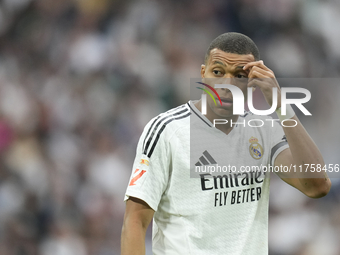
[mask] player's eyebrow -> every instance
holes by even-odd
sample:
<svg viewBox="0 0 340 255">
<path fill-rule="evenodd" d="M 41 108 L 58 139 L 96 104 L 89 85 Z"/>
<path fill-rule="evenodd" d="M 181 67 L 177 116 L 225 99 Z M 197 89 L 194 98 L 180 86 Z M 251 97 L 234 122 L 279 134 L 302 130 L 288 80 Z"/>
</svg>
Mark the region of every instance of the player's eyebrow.
<svg viewBox="0 0 340 255">
<path fill-rule="evenodd" d="M 218 64 L 223 66 L 227 66 L 225 64 L 219 61 L 214 61 L 213 64 Z"/>
<path fill-rule="evenodd" d="M 227 66 L 222 62 L 218 61 L 214 61 L 212 64 L 214 65 L 215 64 L 221 65 L 225 67 Z M 242 71 L 244 66 L 236 66 L 235 69 L 242 69 Z"/>
</svg>

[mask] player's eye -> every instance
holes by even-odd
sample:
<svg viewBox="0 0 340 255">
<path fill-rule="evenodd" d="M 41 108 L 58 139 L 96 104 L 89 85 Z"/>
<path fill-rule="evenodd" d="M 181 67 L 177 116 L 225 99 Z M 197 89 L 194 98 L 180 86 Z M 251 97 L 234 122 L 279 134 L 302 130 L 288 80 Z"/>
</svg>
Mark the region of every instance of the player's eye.
<svg viewBox="0 0 340 255">
<path fill-rule="evenodd" d="M 242 78 L 246 78 L 248 77 L 242 74 L 238 74 L 237 73 L 236 78 L 240 79 Z"/>
<path fill-rule="evenodd" d="M 222 74 L 222 72 L 218 70 L 213 70 L 213 73 L 217 76 L 221 76 Z"/>
</svg>

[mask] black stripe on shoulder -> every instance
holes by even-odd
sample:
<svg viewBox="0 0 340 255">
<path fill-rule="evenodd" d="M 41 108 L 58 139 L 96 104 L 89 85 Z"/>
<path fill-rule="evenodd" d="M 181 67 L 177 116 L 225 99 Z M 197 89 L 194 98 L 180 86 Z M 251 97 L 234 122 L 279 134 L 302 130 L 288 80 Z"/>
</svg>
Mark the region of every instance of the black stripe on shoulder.
<svg viewBox="0 0 340 255">
<path fill-rule="evenodd" d="M 171 114 L 169 113 L 162 115 L 158 116 L 161 117 L 155 126 L 152 130 L 151 135 L 150 133 L 149 137 L 146 136 L 144 141 L 145 145 L 145 147 L 143 147 L 143 152 L 145 155 L 147 151 L 155 134 L 158 127 L 162 122 L 163 121 L 165 121 L 170 118 L 174 116 L 176 116 L 190 111 L 186 108 L 180 111 L 179 111 L 181 109 L 178 109 L 178 111 L 172 113 Z M 147 138 L 147 142 L 145 144 L 145 142 Z M 154 121 L 153 125 L 155 123 Z M 151 131 L 151 128 L 150 129 Z"/>
<path fill-rule="evenodd" d="M 176 111 L 177 110 L 181 109 L 181 108 L 185 107 L 185 105 L 181 105 L 162 114 L 159 114 L 157 118 L 155 118 L 155 119 L 152 123 L 145 137 L 143 142 L 143 146 L 142 148 L 146 147 L 145 146 L 145 143 L 147 139 L 147 138 L 151 131 L 154 125 L 159 118 L 167 114 L 169 114 Z"/>
<path fill-rule="evenodd" d="M 155 123 L 161 116 L 160 114 L 152 123 L 149 129 L 148 130 L 148 131 L 144 139 L 143 143 L 143 147 L 141 148 L 144 148 L 146 139 L 147 138 Z"/>
<path fill-rule="evenodd" d="M 155 146 L 156 146 L 161 134 L 164 130 L 166 126 L 166 125 L 175 120 L 179 120 L 187 117 L 191 115 L 191 112 L 189 112 L 184 115 L 169 119 L 165 122 L 164 121 L 163 125 L 158 132 L 154 142 L 150 150 L 147 155 L 150 158 L 154 150 Z M 145 155 L 146 153 L 147 148 L 144 152 Z"/>
<path fill-rule="evenodd" d="M 204 122 L 210 127 L 212 126 L 207 122 L 199 115 L 197 114 L 195 110 L 194 111 L 188 102 L 187 104 L 192 111 L 193 112 Z"/>
</svg>

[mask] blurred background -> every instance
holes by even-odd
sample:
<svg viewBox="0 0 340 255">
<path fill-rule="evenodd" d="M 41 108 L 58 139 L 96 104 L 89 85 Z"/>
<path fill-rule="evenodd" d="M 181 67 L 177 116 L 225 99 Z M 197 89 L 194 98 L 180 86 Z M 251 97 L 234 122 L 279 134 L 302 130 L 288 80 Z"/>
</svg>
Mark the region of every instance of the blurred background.
<svg viewBox="0 0 340 255">
<path fill-rule="evenodd" d="M 130 175 L 137 142 L 144 126 L 155 115 L 189 100 L 189 78 L 199 77 L 199 72 L 208 44 L 219 34 L 230 31 L 245 33 L 257 43 L 264 61 L 279 77 L 340 78 L 340 2 L 336 0 L 268 0 L 209 1 L 197 0 L 143 0 L 137 1 L 104 0 L 0 0 L 0 255 L 88 255 L 120 255 L 120 235 L 125 207 L 123 199 Z M 273 176 L 271 198 L 269 240 L 271 255 L 340 255 L 340 183 L 334 177 L 331 192 L 324 198 L 316 200 L 309 199 Z M 317 96 L 325 99 L 316 107 L 336 110 L 339 91 L 335 86 L 318 90 Z M 329 158 L 337 159 L 340 151 L 338 129 L 334 129 L 335 135 L 329 142 L 336 149 L 321 148 Z M 147 231 L 147 254 L 151 254 L 151 232 Z M 319 127 L 315 120 L 309 128 Z M 338 118 L 326 117 L 334 120 L 338 125 Z"/>
</svg>

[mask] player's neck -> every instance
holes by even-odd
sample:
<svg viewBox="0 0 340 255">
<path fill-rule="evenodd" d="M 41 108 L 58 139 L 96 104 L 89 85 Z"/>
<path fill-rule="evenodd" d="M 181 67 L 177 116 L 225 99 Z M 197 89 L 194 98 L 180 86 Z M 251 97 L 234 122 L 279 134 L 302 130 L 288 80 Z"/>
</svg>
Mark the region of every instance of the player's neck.
<svg viewBox="0 0 340 255">
<path fill-rule="evenodd" d="M 216 128 L 228 135 L 231 132 L 235 125 L 232 125 L 231 127 L 230 123 L 236 123 L 238 119 L 239 116 L 238 115 L 234 115 L 226 117 L 223 117 L 216 114 L 208 107 L 207 112 L 205 116 L 210 122 L 214 124 L 214 120 L 221 119 L 225 120 L 228 122 L 225 124 L 215 124 L 215 128 Z M 197 109 L 201 112 L 202 112 L 201 107 L 201 99 L 194 104 Z"/>
</svg>

